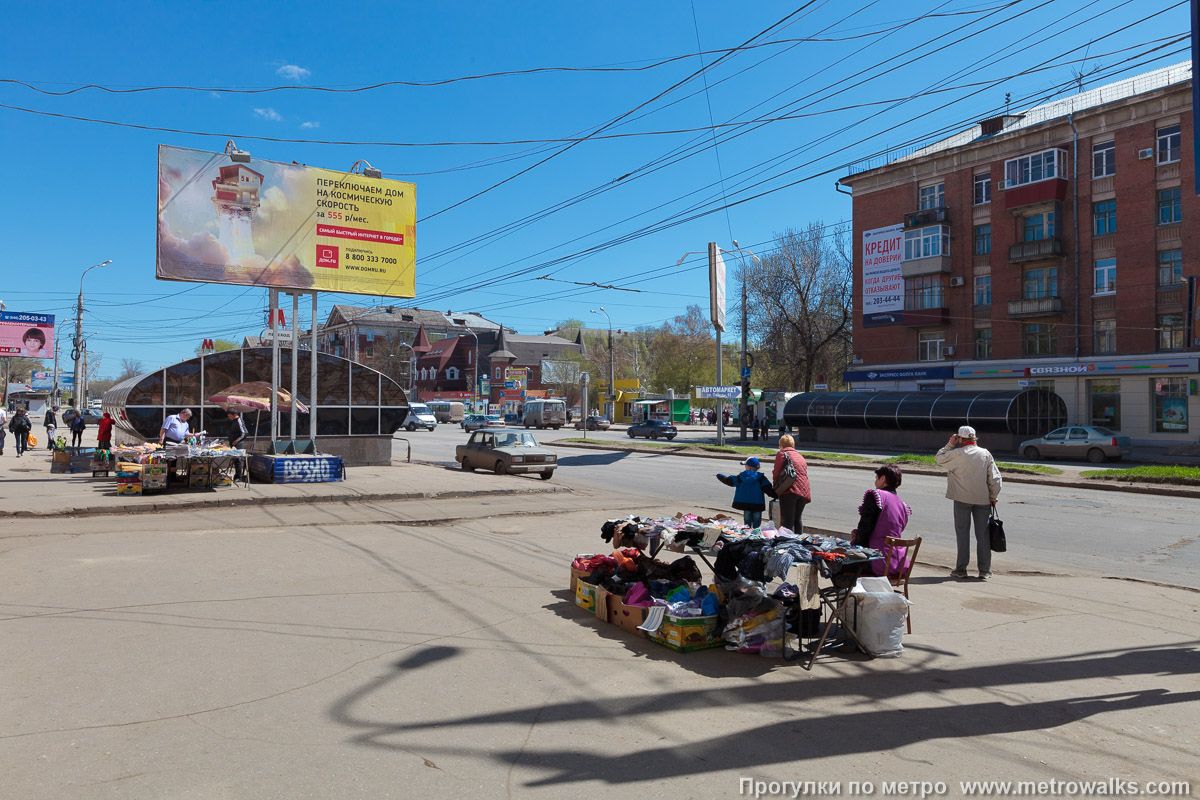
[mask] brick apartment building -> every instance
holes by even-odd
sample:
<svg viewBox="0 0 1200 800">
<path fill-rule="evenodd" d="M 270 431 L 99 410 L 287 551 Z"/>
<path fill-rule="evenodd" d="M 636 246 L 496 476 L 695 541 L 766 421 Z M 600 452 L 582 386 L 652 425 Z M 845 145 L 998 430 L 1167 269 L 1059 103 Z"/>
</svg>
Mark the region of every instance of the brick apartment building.
<svg viewBox="0 0 1200 800">
<path fill-rule="evenodd" d="M 856 390 L 1008 389 L 1035 385 L 1053 389 L 1066 401 L 1070 423 L 1104 425 L 1143 443 L 1196 442 L 1200 429 L 1196 276 L 1200 274 L 1200 202 L 1194 190 L 1190 66 L 1185 62 L 992 120 L 884 164 L 853 172 L 840 182 L 852 187 L 855 248 L 854 364 L 845 379 Z"/>
</svg>

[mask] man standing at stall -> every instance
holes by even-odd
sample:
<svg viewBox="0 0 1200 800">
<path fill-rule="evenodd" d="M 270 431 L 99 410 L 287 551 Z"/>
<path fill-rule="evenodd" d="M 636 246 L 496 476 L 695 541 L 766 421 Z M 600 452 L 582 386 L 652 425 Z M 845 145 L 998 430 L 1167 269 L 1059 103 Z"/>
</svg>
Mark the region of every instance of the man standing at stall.
<svg viewBox="0 0 1200 800">
<path fill-rule="evenodd" d="M 44 418 L 44 425 L 46 432 L 46 448 L 52 450 L 54 446 L 54 436 L 57 425 L 57 414 L 59 407 L 55 405 L 47 408 Z"/>
<path fill-rule="evenodd" d="M 182 443 L 190 433 L 189 422 L 191 415 L 190 409 L 183 409 L 178 414 L 170 415 L 166 418 L 159 432 L 159 445 Z"/>
<path fill-rule="evenodd" d="M 230 447 L 234 449 L 241 449 L 248 434 L 244 421 L 239 412 L 230 410 L 227 414 L 229 421 L 229 433 Z M 243 478 L 243 458 L 234 458 L 235 475 L 233 480 L 241 482 Z"/>
<path fill-rule="evenodd" d="M 989 510 L 995 506 L 1002 487 L 1002 479 L 992 454 L 987 450 L 978 446 L 976 430 L 970 426 L 962 426 L 935 455 L 935 463 L 946 468 L 948 483 L 946 497 L 953 501 L 953 512 L 957 543 L 957 557 L 955 569 L 949 574 L 953 578 L 965 580 L 970 559 L 970 534 L 973 519 L 977 546 L 977 563 L 980 581 L 991 578 L 991 549 L 988 528 Z"/>
</svg>

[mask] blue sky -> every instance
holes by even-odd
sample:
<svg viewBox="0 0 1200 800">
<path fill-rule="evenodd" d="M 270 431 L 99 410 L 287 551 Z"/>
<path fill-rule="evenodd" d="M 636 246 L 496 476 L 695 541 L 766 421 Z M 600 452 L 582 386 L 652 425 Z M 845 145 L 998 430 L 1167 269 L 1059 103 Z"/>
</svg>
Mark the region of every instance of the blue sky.
<svg viewBox="0 0 1200 800">
<path fill-rule="evenodd" d="M 219 152 L 229 136 L 255 157 L 346 171 L 359 158 L 417 186 L 417 297 L 408 306 L 478 312 L 524 332 L 539 332 L 570 316 L 603 326 L 588 310 L 604 304 L 617 328 L 657 325 L 707 298 L 706 265 L 698 255 L 676 268 L 682 254 L 736 239 L 762 255 L 775 232 L 820 220 L 827 224 L 850 218 L 850 198 L 833 189 L 848 164 L 943 134 L 996 112 L 1011 92 L 1014 110 L 1064 93 L 1076 69 L 1086 72 L 1084 88 L 1187 58 L 1171 40 L 1188 32 L 1187 4 L 1162 0 L 968 0 L 726 3 L 665 1 L 648 3 L 120 3 L 5 3 L 1 12 L 0 78 L 59 93 L 89 83 L 116 89 L 174 85 L 208 88 L 317 87 L 348 89 L 386 81 L 430 81 L 558 66 L 573 70 L 479 78 L 435 86 L 393 86 L 352 93 L 295 89 L 255 94 L 170 90 L 118 94 L 91 89 L 54 97 L 14 83 L 0 83 L 0 104 L 49 113 L 216 134 L 212 137 L 105 125 L 0 108 L 0 141 L 7 155 L 1 218 L 0 295 L 9 309 L 70 317 L 82 269 L 109 258 L 114 263 L 87 275 L 84 331 L 110 374 L 128 357 L 154 367 L 188 357 L 204 337 L 239 339 L 262 328 L 266 290 L 155 281 L 156 148 L 160 143 Z M 481 142 L 560 139 L 583 135 L 637 108 L 600 135 L 639 134 L 577 143 L 431 147 L 270 142 L 249 137 L 384 143 Z M 737 47 L 770 27 L 770 32 L 669 92 L 702 67 L 696 39 L 705 51 Z M 718 124 L 800 114 L 798 118 L 719 128 L 715 154 L 708 130 L 654 135 L 650 132 L 706 128 Z M 597 281 L 642 291 L 599 290 L 533 279 L 546 274 L 563 281 Z M 321 318 L 333 303 L 372 304 L 388 301 L 351 295 L 322 295 Z M 680 148 L 695 155 L 643 171 Z M 728 203 L 768 193 L 720 211 L 722 175 Z M 511 177 L 555 153 L 544 165 Z M 475 199 L 450 207 L 509 178 Z"/>
</svg>

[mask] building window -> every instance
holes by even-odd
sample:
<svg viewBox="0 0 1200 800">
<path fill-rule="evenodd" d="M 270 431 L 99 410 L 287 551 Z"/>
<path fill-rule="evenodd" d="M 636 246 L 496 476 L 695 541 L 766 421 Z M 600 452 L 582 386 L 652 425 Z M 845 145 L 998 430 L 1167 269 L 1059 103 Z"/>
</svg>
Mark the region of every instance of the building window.
<svg viewBox="0 0 1200 800">
<path fill-rule="evenodd" d="M 992 357 L 992 328 L 977 328 L 974 333 L 974 354 L 976 359 L 988 359 Z"/>
<path fill-rule="evenodd" d="M 459 377 L 459 371 L 455 366 L 450 366 L 446 368 L 446 378 L 449 380 L 457 380 Z"/>
<path fill-rule="evenodd" d="M 990 254 L 991 248 L 991 228 L 990 224 L 974 225 L 974 251 L 975 255 L 985 255 Z"/>
<path fill-rule="evenodd" d="M 1117 353 L 1116 338 L 1116 319 L 1096 319 L 1094 323 L 1094 353 L 1098 355 L 1107 354 L 1113 354 Z"/>
<path fill-rule="evenodd" d="M 919 332 L 918 351 L 918 361 L 942 361 L 945 336 L 945 331 Z"/>
<path fill-rule="evenodd" d="M 1094 426 L 1101 426 L 1119 432 L 1121 425 L 1121 410 L 1120 385 L 1119 381 L 1087 380 L 1091 411 L 1090 424 Z"/>
<path fill-rule="evenodd" d="M 1180 161 L 1181 155 L 1181 126 L 1174 125 L 1157 130 L 1157 163 L 1161 164 Z"/>
<path fill-rule="evenodd" d="M 1056 325 L 1047 323 L 1024 324 L 1022 337 L 1023 347 L 1023 354 L 1027 356 L 1035 356 L 1052 355 L 1056 353 Z"/>
<path fill-rule="evenodd" d="M 1188 413 L 1187 378 L 1159 378 L 1151 380 L 1154 431 L 1168 433 L 1188 433 Z"/>
<path fill-rule="evenodd" d="M 919 210 L 926 210 L 940 208 L 945 206 L 945 196 L 944 183 L 939 183 L 932 186 L 921 187 L 919 190 Z"/>
<path fill-rule="evenodd" d="M 1055 212 L 1047 212 L 1022 217 L 1022 241 L 1027 242 L 1037 241 L 1055 237 Z"/>
<path fill-rule="evenodd" d="M 933 274 L 905 278 L 905 310 L 911 310 L 936 309 L 945 308 L 945 283 L 943 274 Z"/>
<path fill-rule="evenodd" d="M 948 254 L 949 250 L 949 225 L 937 225 L 905 231 L 905 249 L 904 260 L 911 260 Z"/>
<path fill-rule="evenodd" d="M 501 379 L 501 369 L 502 368 L 499 367 L 495 368 L 495 372 L 494 379 L 498 381 Z"/>
<path fill-rule="evenodd" d="M 1098 259 L 1094 264 L 1094 295 L 1113 294 L 1116 290 L 1116 258 Z"/>
<path fill-rule="evenodd" d="M 1158 283 L 1159 287 L 1177 286 L 1183 282 L 1182 269 L 1182 250 L 1169 250 L 1158 252 Z"/>
<path fill-rule="evenodd" d="M 1005 173 L 1006 187 L 1028 184 L 1059 177 L 1065 175 L 1066 151 L 1059 149 L 1052 149 L 1005 161 Z"/>
<path fill-rule="evenodd" d="M 365 355 L 368 357 L 373 357 L 374 353 L 374 349 L 372 345 L 368 344 L 365 348 Z"/>
<path fill-rule="evenodd" d="M 1182 218 L 1181 205 L 1181 191 L 1179 187 L 1171 189 L 1158 190 L 1158 224 L 1163 225 L 1181 222 Z"/>
<path fill-rule="evenodd" d="M 974 186 L 973 199 L 974 205 L 988 204 L 991 200 L 991 176 L 989 172 L 983 174 L 978 174 L 974 176 Z"/>
<path fill-rule="evenodd" d="M 981 275 L 974 278 L 974 305 L 979 306 L 991 306 L 991 275 Z"/>
<path fill-rule="evenodd" d="M 1095 145 L 1092 150 L 1093 166 L 1092 178 L 1101 178 L 1115 175 L 1115 142 L 1110 141 Z"/>
<path fill-rule="evenodd" d="M 1182 314 L 1162 314 L 1157 316 L 1157 338 L 1159 351 L 1167 351 L 1182 350 L 1184 341 L 1184 318 Z"/>
<path fill-rule="evenodd" d="M 1116 233 L 1116 223 L 1115 200 L 1109 200 L 1093 204 L 1093 227 L 1095 236 L 1102 236 Z"/>
<path fill-rule="evenodd" d="M 1023 277 L 1023 299 L 1040 299 L 1058 296 L 1057 267 L 1046 267 L 1026 270 Z"/>
</svg>

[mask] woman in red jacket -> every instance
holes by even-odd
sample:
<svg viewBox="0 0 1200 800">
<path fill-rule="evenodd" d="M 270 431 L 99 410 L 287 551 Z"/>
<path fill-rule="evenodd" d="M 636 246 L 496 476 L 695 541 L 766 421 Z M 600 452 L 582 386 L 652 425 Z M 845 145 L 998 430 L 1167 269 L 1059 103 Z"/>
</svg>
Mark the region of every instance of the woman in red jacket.
<svg viewBox="0 0 1200 800">
<path fill-rule="evenodd" d="M 98 424 L 98 437 L 97 448 L 106 451 L 111 449 L 111 433 L 114 423 L 109 413 L 105 412 Z"/>
<path fill-rule="evenodd" d="M 802 516 L 804 508 L 811 500 L 811 493 L 806 462 L 802 455 L 796 451 L 793 436 L 784 435 L 779 438 L 779 450 L 775 456 L 773 474 L 773 483 L 779 499 L 781 516 L 781 527 L 787 528 L 798 534 L 803 533 Z M 784 475 L 785 464 L 789 460 L 796 473 L 795 480 L 785 487 L 780 483 Z"/>
</svg>

